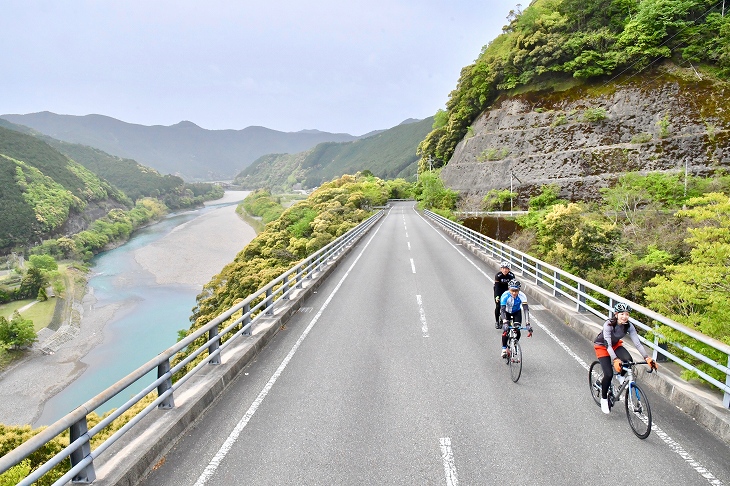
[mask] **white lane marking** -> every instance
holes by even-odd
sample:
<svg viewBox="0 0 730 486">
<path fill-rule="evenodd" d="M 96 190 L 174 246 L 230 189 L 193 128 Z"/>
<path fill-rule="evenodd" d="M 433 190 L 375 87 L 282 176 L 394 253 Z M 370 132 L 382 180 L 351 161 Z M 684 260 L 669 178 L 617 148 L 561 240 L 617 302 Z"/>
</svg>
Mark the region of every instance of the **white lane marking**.
<svg viewBox="0 0 730 486">
<path fill-rule="evenodd" d="M 241 419 L 231 432 L 228 437 L 195 483 L 195 486 L 203 486 L 213 475 L 226 456 L 230 451 L 241 433 L 255 413 L 300 346 L 342 285 L 379 230 L 382 224 L 375 231 L 353 263 L 328 297 L 324 303 L 280 365 Z"/>
<path fill-rule="evenodd" d="M 408 233 L 406 230 L 406 234 L 405 234 L 408 239 Z"/>
<path fill-rule="evenodd" d="M 409 252 L 411 249 L 411 247 L 410 242 L 407 242 Z"/>
<path fill-rule="evenodd" d="M 459 484 L 452 447 L 451 446 L 451 439 L 448 437 L 439 439 L 447 486 L 456 486 Z"/>
<path fill-rule="evenodd" d="M 653 421 L 652 429 L 667 445 L 671 450 L 679 455 L 699 474 L 714 486 L 720 486 L 725 483 L 718 479 L 700 463 L 690 456 L 683 447 L 672 439 Z M 574 352 L 553 333 L 549 330 L 532 315 L 530 317 L 531 323 L 535 323 L 539 327 L 572 357 L 587 371 L 590 366 Z M 491 278 L 479 268 L 457 248 L 446 239 L 440 231 L 424 218 L 416 211 L 417 214 L 443 238 L 460 254 L 476 267 L 478 271 L 491 281 Z"/>
<path fill-rule="evenodd" d="M 410 262 L 412 270 L 412 273 L 416 273 L 414 262 L 412 258 L 411 257 Z"/>
<path fill-rule="evenodd" d="M 423 307 L 421 295 L 416 295 L 417 301 L 419 307 L 420 319 L 422 325 L 422 329 L 423 337 L 425 338 L 429 337 L 427 324 L 425 315 L 425 311 Z"/>
</svg>

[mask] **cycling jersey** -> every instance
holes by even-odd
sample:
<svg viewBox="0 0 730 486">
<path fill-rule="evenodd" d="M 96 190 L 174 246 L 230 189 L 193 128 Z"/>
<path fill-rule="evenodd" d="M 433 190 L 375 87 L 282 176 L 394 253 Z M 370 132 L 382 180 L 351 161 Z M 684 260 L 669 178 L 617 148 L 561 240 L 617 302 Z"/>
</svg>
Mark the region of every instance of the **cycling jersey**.
<svg viewBox="0 0 730 486">
<path fill-rule="evenodd" d="M 515 276 L 510 270 L 507 274 L 503 274 L 500 270 L 496 275 L 494 279 L 494 283 L 493 287 L 494 293 L 494 297 L 501 297 L 504 292 L 508 290 L 508 285 L 510 281 L 515 280 Z"/>
<path fill-rule="evenodd" d="M 598 335 L 594 341 L 594 343 L 597 347 L 597 352 L 603 352 L 603 349 L 598 349 L 605 347 L 608 354 L 612 360 L 616 358 L 615 348 L 621 346 L 621 339 L 628 334 L 638 351 L 645 359 L 648 355 L 639 339 L 639 336 L 633 324 L 629 322 L 624 325 L 617 324 L 616 321 L 609 319 L 604 322 L 603 329 Z"/>
<path fill-rule="evenodd" d="M 527 303 L 527 298 L 523 291 L 519 291 L 517 295 L 518 296 L 514 296 L 508 291 L 502 294 L 500 301 L 500 306 L 505 306 L 505 311 L 509 313 L 514 313 L 522 309 L 522 305 Z"/>
</svg>

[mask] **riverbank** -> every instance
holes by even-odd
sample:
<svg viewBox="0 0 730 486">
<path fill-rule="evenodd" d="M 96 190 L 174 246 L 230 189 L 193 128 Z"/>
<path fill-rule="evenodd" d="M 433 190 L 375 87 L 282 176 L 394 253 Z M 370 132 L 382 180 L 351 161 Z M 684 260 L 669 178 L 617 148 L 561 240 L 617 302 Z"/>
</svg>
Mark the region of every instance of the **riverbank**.
<svg viewBox="0 0 730 486">
<path fill-rule="evenodd" d="M 33 424 L 41 416 L 45 402 L 66 387 L 82 374 L 86 368 L 83 358 L 104 340 L 104 327 L 120 312 L 124 312 L 124 306 L 121 302 L 97 308 L 97 301 L 92 292 L 86 292 L 81 300 L 74 302 L 74 312 L 78 312 L 78 326 L 63 326 L 55 333 L 60 336 L 58 347 L 45 354 L 40 350 L 40 343 L 32 349 L 27 357 L 13 364 L 0 375 L 0 423 L 11 425 Z M 212 210 L 176 228 L 163 238 L 135 250 L 134 259 L 140 267 L 133 270 L 149 273 L 159 285 L 171 282 L 195 286 L 201 288 L 242 250 L 248 242 L 256 236 L 256 232 L 235 213 L 236 205 L 232 204 Z M 244 198 L 246 193 L 239 191 L 229 193 L 222 199 L 207 204 L 216 205 L 238 201 Z"/>
</svg>

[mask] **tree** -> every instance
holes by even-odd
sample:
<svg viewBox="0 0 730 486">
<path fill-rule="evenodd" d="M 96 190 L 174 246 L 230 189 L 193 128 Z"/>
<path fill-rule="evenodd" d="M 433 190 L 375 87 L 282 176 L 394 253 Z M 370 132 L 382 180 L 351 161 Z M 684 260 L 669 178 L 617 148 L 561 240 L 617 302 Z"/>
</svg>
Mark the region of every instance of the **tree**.
<svg viewBox="0 0 730 486">
<path fill-rule="evenodd" d="M 40 289 L 45 288 L 48 284 L 48 280 L 41 270 L 35 267 L 30 267 L 26 273 L 21 282 L 18 295 L 21 298 L 36 298 Z"/>
<path fill-rule="evenodd" d="M 34 329 L 32 320 L 24 319 L 16 310 L 9 321 L 0 315 L 0 342 L 7 344 L 8 346 L 16 348 L 29 346 L 37 340 L 37 335 Z"/>
<path fill-rule="evenodd" d="M 653 285 L 645 289 L 646 298 L 653 309 L 672 319 L 711 337 L 730 344 L 730 265 L 730 197 L 720 193 L 711 193 L 701 197 L 690 199 L 687 204 L 693 208 L 677 212 L 677 216 L 691 218 L 698 226 L 688 230 L 690 234 L 686 241 L 692 245 L 689 261 L 667 267 L 666 275 L 658 275 L 649 282 Z M 659 331 L 670 340 L 683 343 L 722 363 L 726 363 L 727 357 L 665 326 L 661 326 Z M 723 374 L 697 362 L 698 366 L 721 381 L 725 379 Z"/>
<path fill-rule="evenodd" d="M 29 258 L 30 265 L 35 268 L 46 271 L 54 271 L 58 269 L 58 265 L 55 259 L 50 255 L 31 255 Z"/>
</svg>

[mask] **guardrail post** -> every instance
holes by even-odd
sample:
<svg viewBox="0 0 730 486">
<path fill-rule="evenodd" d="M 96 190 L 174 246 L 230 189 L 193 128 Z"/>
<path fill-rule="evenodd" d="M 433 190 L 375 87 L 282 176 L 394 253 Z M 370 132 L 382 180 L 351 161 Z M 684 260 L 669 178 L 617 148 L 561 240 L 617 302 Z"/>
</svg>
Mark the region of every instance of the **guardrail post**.
<svg viewBox="0 0 730 486">
<path fill-rule="evenodd" d="M 560 291 L 561 287 L 560 283 L 561 277 L 560 279 L 560 274 L 556 272 L 553 272 L 554 286 L 553 295 L 557 297 L 558 297 L 563 293 Z"/>
<path fill-rule="evenodd" d="M 541 266 L 540 264 L 536 262 L 535 267 L 535 283 L 538 287 L 542 286 L 541 276 Z"/>
<path fill-rule="evenodd" d="M 290 300 L 288 293 L 290 286 L 289 282 L 289 278 L 290 277 L 286 276 L 283 282 L 282 295 L 282 299 L 285 300 Z"/>
<path fill-rule="evenodd" d="M 266 302 L 265 308 L 266 310 L 265 314 L 268 315 L 273 315 L 274 311 L 274 307 L 273 303 L 271 299 L 272 295 L 272 290 L 271 288 L 267 288 L 266 293 L 266 298 L 265 302 Z"/>
<path fill-rule="evenodd" d="M 172 377 L 170 373 L 171 368 L 169 358 L 159 365 L 157 371 L 158 379 L 162 377 L 166 374 L 170 374 L 167 379 L 157 387 L 158 397 L 165 393 L 168 390 L 172 388 Z M 158 409 L 171 409 L 175 407 L 173 394 L 172 393 L 167 397 L 158 405 Z"/>
<path fill-rule="evenodd" d="M 250 310 L 250 304 L 245 304 L 242 311 L 244 316 L 245 316 L 243 321 L 242 322 L 244 328 L 251 323 Z M 250 327 L 248 327 L 245 331 L 244 329 L 243 335 L 248 336 L 252 335 L 252 331 Z"/>
<path fill-rule="evenodd" d="M 218 335 L 218 326 L 216 325 L 208 331 L 208 336 L 209 340 L 214 339 L 216 340 L 209 345 L 208 350 L 209 355 L 213 355 L 214 352 L 219 349 L 221 339 L 215 339 Z M 217 365 L 221 363 L 220 355 L 219 353 L 209 359 L 209 364 Z"/>
<path fill-rule="evenodd" d="M 587 311 L 585 304 L 586 300 L 585 293 L 586 288 L 584 284 L 580 283 L 579 282 L 578 287 L 577 312 L 583 312 Z"/>
<path fill-rule="evenodd" d="M 295 288 L 299 289 L 303 288 L 302 287 L 301 279 L 302 280 L 301 274 L 301 270 L 298 272 L 297 273 L 295 278 L 296 282 Z"/>
<path fill-rule="evenodd" d="M 72 468 L 78 464 L 88 456 L 91 452 L 89 437 L 87 436 L 85 441 L 76 449 L 69 456 Z M 87 417 L 85 416 L 70 427 L 70 444 L 88 433 Z M 92 483 L 96 478 L 94 467 L 92 461 L 79 472 L 72 480 L 72 482 L 79 483 Z"/>
</svg>

